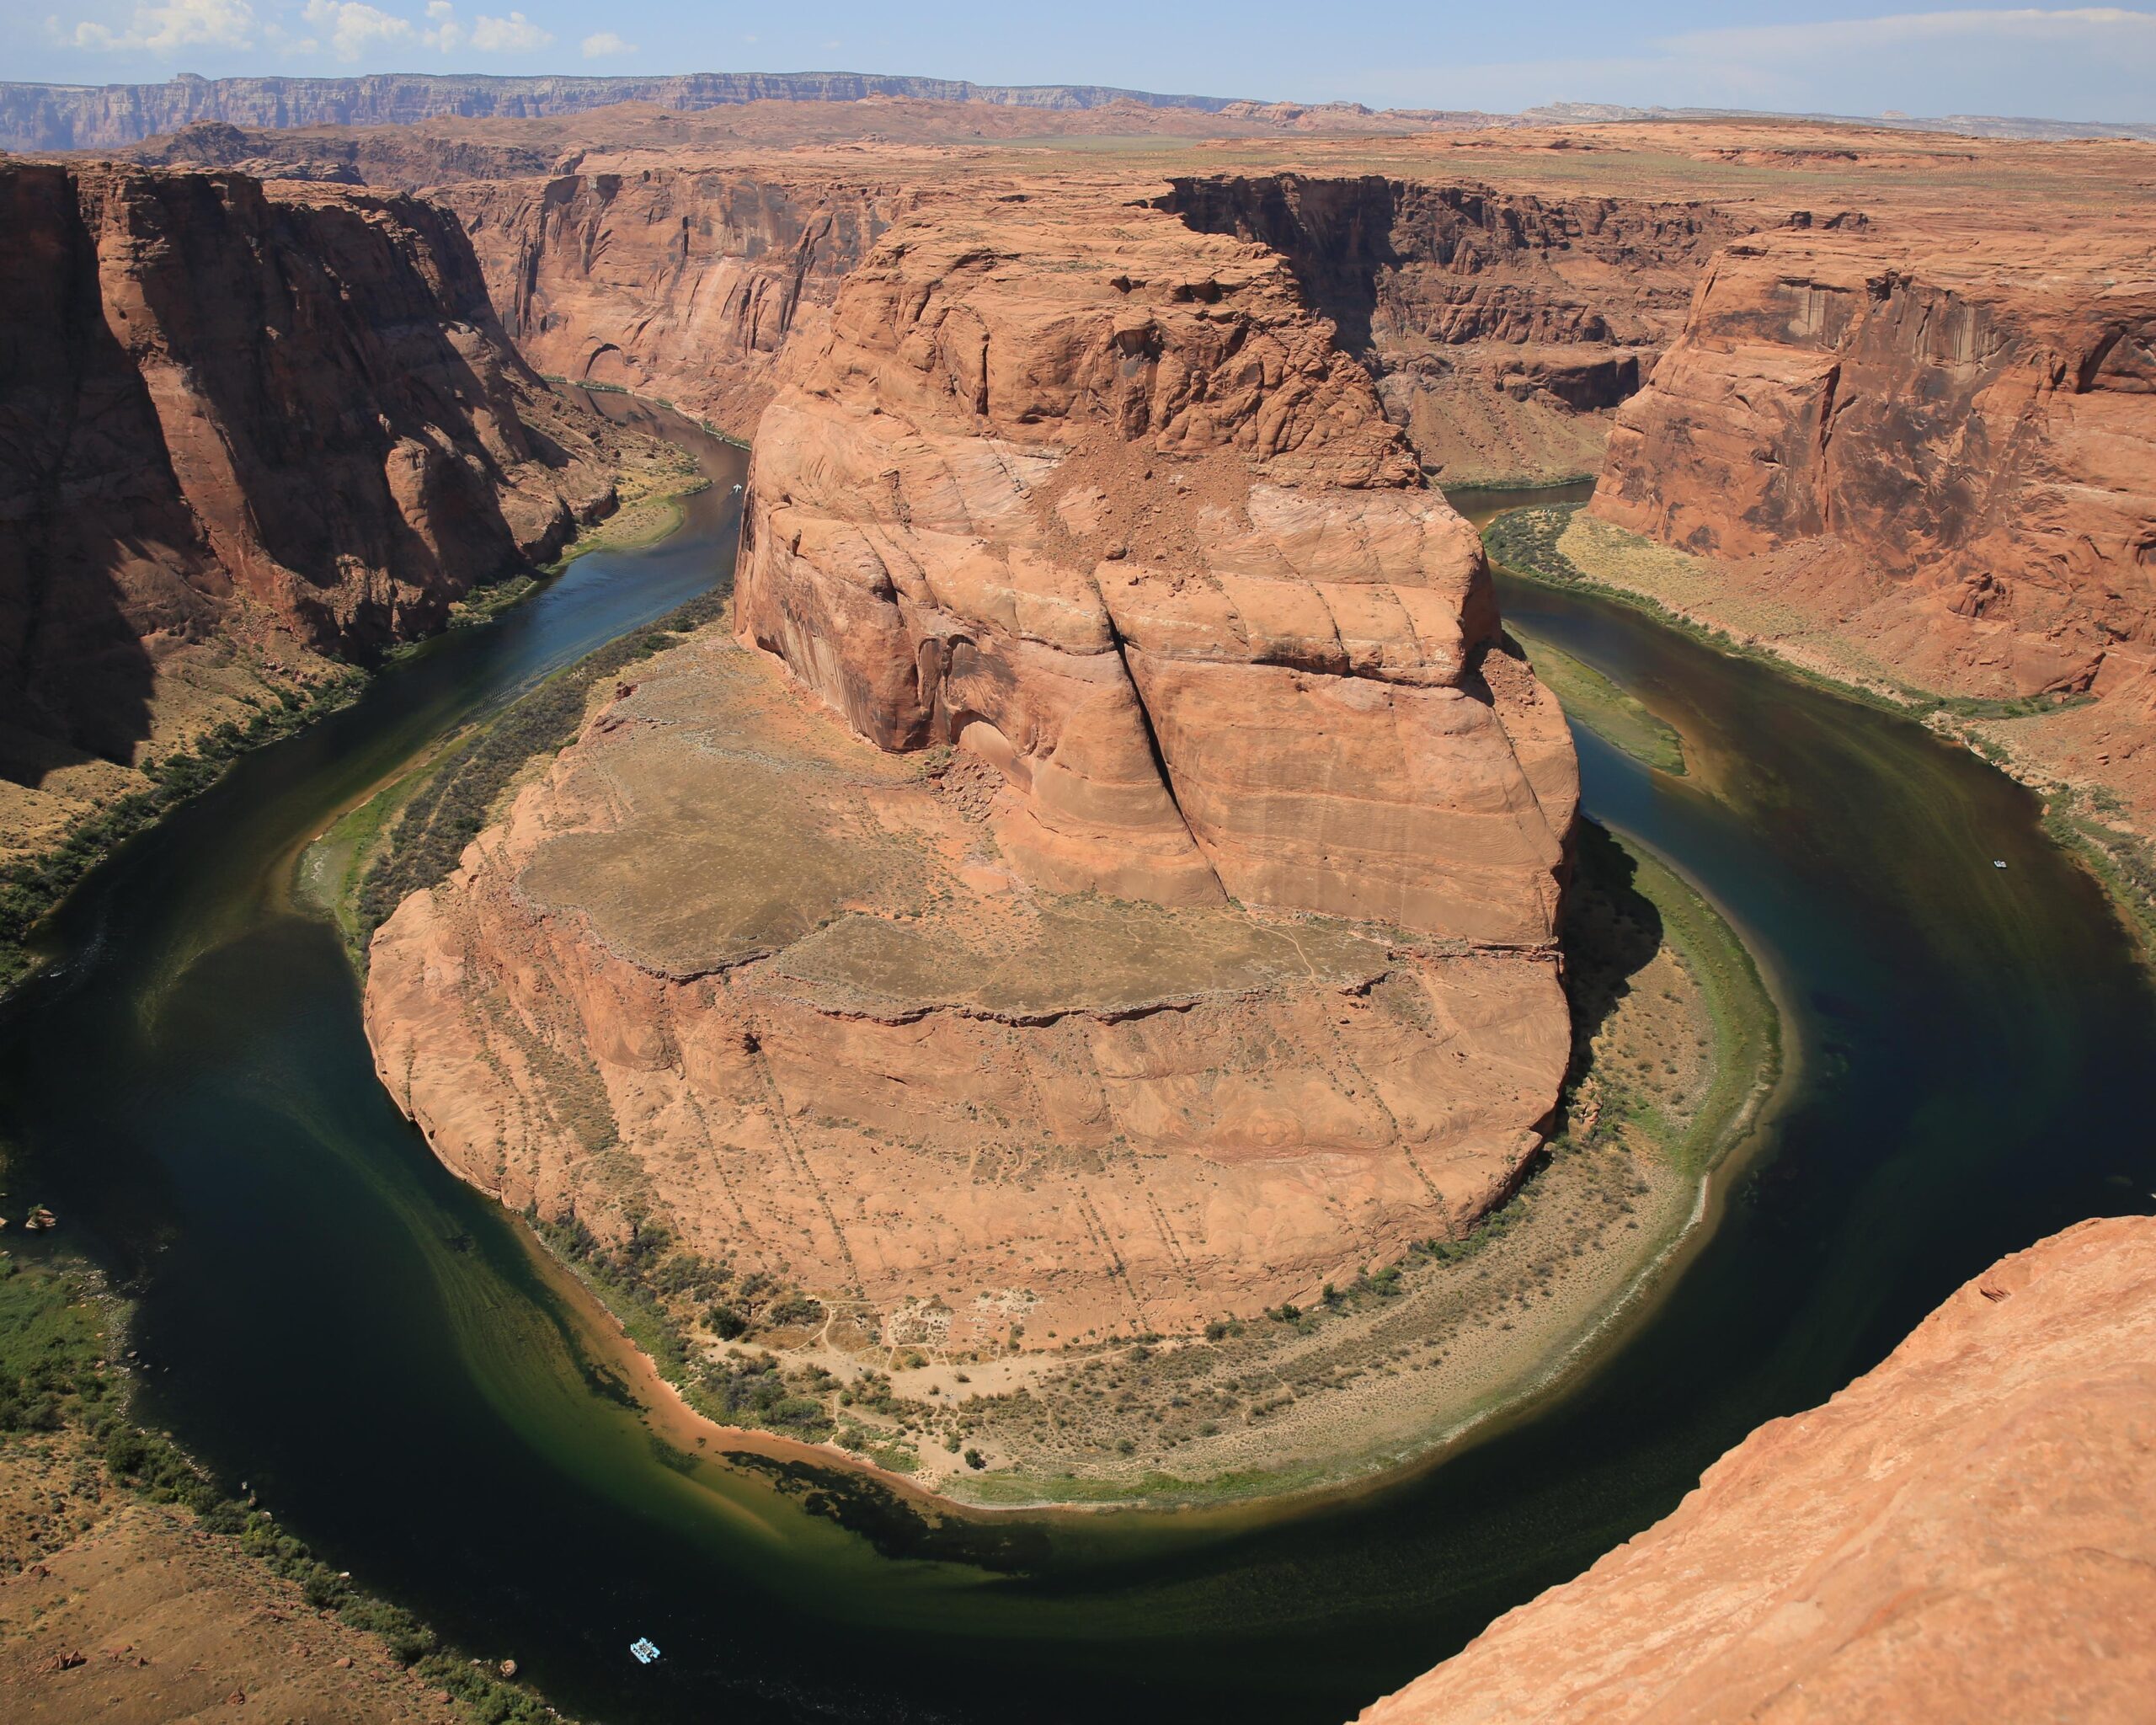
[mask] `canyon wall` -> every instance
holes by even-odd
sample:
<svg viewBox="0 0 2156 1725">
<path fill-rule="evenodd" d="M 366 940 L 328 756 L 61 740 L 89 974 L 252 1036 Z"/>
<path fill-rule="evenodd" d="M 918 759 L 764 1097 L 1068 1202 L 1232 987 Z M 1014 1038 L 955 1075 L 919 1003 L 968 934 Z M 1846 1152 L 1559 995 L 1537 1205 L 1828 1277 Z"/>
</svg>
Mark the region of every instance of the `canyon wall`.
<svg viewBox="0 0 2156 1725">
<path fill-rule="evenodd" d="M 0 266 L 0 710 L 15 777 L 35 783 L 38 739 L 124 763 L 150 733 L 164 666 L 188 646 L 244 637 L 267 655 L 368 652 L 436 626 L 472 583 L 558 551 L 576 525 L 611 507 L 613 431 L 552 396 L 504 338 L 464 234 L 446 211 L 403 196 L 259 183 L 237 174 L 16 163 L 0 166 L 0 223 L 10 236 Z"/>
<path fill-rule="evenodd" d="M 1870 644 L 1908 681 L 1956 693 L 2008 697 L 2090 687 L 2146 674 L 2156 642 L 2156 252 L 2133 224 L 2068 223 L 2050 234 L 1907 223 L 1891 235 L 1812 230 L 1762 234 L 1728 246 L 1703 280 L 1684 332 L 1644 391 L 1620 409 L 1592 510 L 1604 520 L 1731 564 L 1738 587 L 1817 611 L 1828 628 Z"/>
<path fill-rule="evenodd" d="M 1126 104 L 1211 112 L 1235 105 L 1230 99 L 1161 94 L 1092 86 L 1000 86 L 921 77 L 836 72 L 696 73 L 648 77 L 503 77 L 388 73 L 347 77 L 237 77 L 211 80 L 184 73 L 163 83 L 89 86 L 0 83 L 0 148 L 24 151 L 108 150 L 205 120 L 258 127 L 403 125 L 440 116 L 538 118 L 633 102 L 686 110 L 763 100 L 856 102 L 878 98 L 982 103 L 1056 110 Z"/>
<path fill-rule="evenodd" d="M 1597 471 L 1609 410 L 1635 393 L 1681 326 L 1698 275 L 1720 245 L 1760 220 L 1709 202 L 1588 196 L 1562 198 L 1369 175 L 1331 177 L 1285 174 L 1179 178 L 1160 204 L 1200 230 L 1257 238 L 1287 255 L 1310 300 L 1338 324 L 1342 343 L 1373 368 L 1389 416 L 1408 430 L 1428 472 L 1450 483 L 1545 481 Z"/>
<path fill-rule="evenodd" d="M 2056 1719 L 2121 1725 L 2146 1718 L 2156 1682 L 2156 1219 L 2132 1216 L 2085 1222 L 2003 1261 L 1958 1290 L 1878 1367 L 1817 1409 L 1765 1424 L 1713 1466 L 1675 1512 L 1568 1582 L 1501 1618 L 1454 1658 L 1361 1715 L 1364 1725 L 1500 1725 L 1554 1720 L 1666 1725 Z"/>
<path fill-rule="evenodd" d="M 583 734 L 435 889 L 410 896 L 374 937 L 366 1013 L 382 1076 L 451 1167 L 510 1203 L 617 1240 L 654 1226 L 707 1257 L 795 1281 L 884 1339 L 1054 1349 L 1075 1337 L 1176 1330 L 1315 1292 L 1422 1237 L 1457 1236 L 1513 1188 L 1553 1108 L 1570 1042 L 1551 942 L 1577 792 L 1570 738 L 1554 702 L 1507 649 L 1476 536 L 1421 480 L 1411 450 L 1278 254 L 1131 202 L 1121 184 L 1063 184 L 924 209 L 892 229 L 790 339 L 755 447 L 736 589 L 738 641 L 709 634 L 662 655 L 596 705 Z"/>
<path fill-rule="evenodd" d="M 771 393 L 770 369 L 803 304 L 825 303 L 910 195 L 896 180 L 832 179 L 776 166 L 703 166 L 654 155 L 615 170 L 446 185 L 438 195 L 466 226 L 503 324 L 528 361 L 549 374 L 659 397 L 740 437 L 750 436 Z"/>
</svg>

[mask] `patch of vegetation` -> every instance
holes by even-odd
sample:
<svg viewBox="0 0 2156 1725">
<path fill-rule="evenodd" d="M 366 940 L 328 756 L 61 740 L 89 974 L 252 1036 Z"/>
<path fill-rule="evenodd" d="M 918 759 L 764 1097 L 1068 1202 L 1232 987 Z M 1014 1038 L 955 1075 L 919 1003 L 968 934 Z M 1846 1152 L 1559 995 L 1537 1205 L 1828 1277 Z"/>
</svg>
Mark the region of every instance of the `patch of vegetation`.
<svg viewBox="0 0 2156 1725">
<path fill-rule="evenodd" d="M 2057 790 L 2047 798 L 2042 821 L 2043 830 L 2091 873 L 2104 888 L 2137 943 L 2145 962 L 2156 966 L 2156 847 L 2121 826 L 2122 809 L 2115 795 L 2098 788 Z"/>
<path fill-rule="evenodd" d="M 708 1359 L 695 1332 L 699 1323 L 721 1343 L 820 1326 L 826 1313 L 821 1302 L 761 1272 L 737 1273 L 731 1264 L 716 1263 L 675 1243 L 668 1230 L 643 1220 L 623 1242 L 603 1242 L 579 1219 L 553 1223 L 529 1209 L 525 1217 L 550 1250 L 569 1264 L 622 1323 L 632 1340 L 696 1410 L 722 1423 L 763 1429 L 814 1444 L 830 1439 L 835 1429 L 829 1405 L 839 1381 L 818 1365 L 792 1366 L 768 1352 L 748 1353 L 733 1347 L 720 1359 Z M 848 1405 L 878 1406 L 870 1397 L 878 1377 L 872 1372 L 838 1399 Z"/>
<path fill-rule="evenodd" d="M 34 966 L 28 948 L 32 931 L 84 876 L 124 841 L 147 829 L 168 811 L 213 785 L 241 755 L 296 732 L 323 713 L 350 703 L 366 676 L 355 668 L 304 694 L 287 688 L 255 703 L 245 724 L 227 719 L 188 746 L 143 766 L 151 787 L 120 798 L 77 822 L 61 843 L 39 856 L 0 865 L 0 993 L 20 981 Z"/>
</svg>

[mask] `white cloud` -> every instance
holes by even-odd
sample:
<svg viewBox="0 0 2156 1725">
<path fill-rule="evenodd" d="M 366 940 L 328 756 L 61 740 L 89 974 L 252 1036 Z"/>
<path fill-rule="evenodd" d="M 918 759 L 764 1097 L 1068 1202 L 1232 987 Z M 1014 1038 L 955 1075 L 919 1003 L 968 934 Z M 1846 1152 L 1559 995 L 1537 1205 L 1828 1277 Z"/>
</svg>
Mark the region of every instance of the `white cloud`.
<svg viewBox="0 0 2156 1725">
<path fill-rule="evenodd" d="M 638 51 L 634 45 L 613 31 L 600 31 L 584 38 L 579 46 L 582 56 L 590 59 L 634 53 Z"/>
<path fill-rule="evenodd" d="M 242 48 L 251 46 L 255 19 L 248 0 L 165 0 L 165 3 L 137 5 L 129 23 L 117 30 L 97 22 L 77 22 L 70 31 L 56 17 L 46 21 L 50 34 L 75 47 L 92 51 L 145 51 L 165 55 L 189 47 L 212 46 Z"/>
<path fill-rule="evenodd" d="M 420 30 L 420 40 L 431 48 L 448 53 L 462 45 L 467 36 L 464 26 L 455 19 L 454 8 L 450 0 L 429 0 L 424 9 L 426 17 L 434 23 L 434 28 Z"/>
<path fill-rule="evenodd" d="M 417 34 L 408 19 L 389 13 L 360 0 L 308 0 L 302 13 L 307 24 L 328 40 L 332 51 L 339 60 L 356 61 L 373 49 L 412 41 Z"/>
<path fill-rule="evenodd" d="M 547 45 L 554 40 L 551 33 L 531 23 L 521 11 L 511 10 L 504 19 L 480 14 L 470 31 L 471 44 L 481 51 L 506 53 L 530 52 Z"/>
</svg>

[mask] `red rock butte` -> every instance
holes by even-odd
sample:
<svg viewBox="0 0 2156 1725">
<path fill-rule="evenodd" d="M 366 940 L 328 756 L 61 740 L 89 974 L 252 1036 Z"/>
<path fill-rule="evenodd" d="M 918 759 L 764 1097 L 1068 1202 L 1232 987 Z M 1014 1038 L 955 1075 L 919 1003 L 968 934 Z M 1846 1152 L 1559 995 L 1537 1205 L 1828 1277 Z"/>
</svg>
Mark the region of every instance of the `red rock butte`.
<svg viewBox="0 0 2156 1725">
<path fill-rule="evenodd" d="M 931 1308 L 951 1343 L 1174 1329 L 1302 1295 L 1428 1236 L 1457 1234 L 1511 1188 L 1554 1105 L 1569 1040 L 1551 941 L 1577 791 L 1569 735 L 1553 701 L 1504 644 L 1478 539 L 1438 495 L 1277 251 L 1188 224 L 1112 183 L 1013 190 L 988 222 L 947 204 L 899 222 L 790 339 L 758 437 L 737 581 L 737 644 L 707 636 L 650 662 L 437 889 L 410 898 L 375 939 L 366 1008 L 382 1073 L 451 1166 L 513 1204 L 617 1228 L 630 1214 L 880 1318 Z"/>
</svg>

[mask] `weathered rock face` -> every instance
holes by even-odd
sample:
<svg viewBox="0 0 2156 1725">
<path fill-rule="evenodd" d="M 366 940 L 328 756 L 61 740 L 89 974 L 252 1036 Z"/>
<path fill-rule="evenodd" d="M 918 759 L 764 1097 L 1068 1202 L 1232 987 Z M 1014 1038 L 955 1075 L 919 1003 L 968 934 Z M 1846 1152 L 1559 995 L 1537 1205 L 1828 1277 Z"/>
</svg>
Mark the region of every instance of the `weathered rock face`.
<svg viewBox="0 0 2156 1725">
<path fill-rule="evenodd" d="M 1566 1583 L 1506 1616 L 1455 1658 L 1361 1715 L 1365 1725 L 1487 1725 L 1555 1720 L 1677 1725 L 2054 1718 L 2123 1725 L 2145 1718 L 2156 1682 L 2156 1219 L 2130 1217 L 2087 1222 L 2004 1260 L 1960 1290 L 1881 1365 L 1819 1409 L 1764 1425 L 1712 1467 L 1676 1512 Z"/>
<path fill-rule="evenodd" d="M 771 393 L 770 368 L 803 306 L 825 302 L 910 195 L 894 184 L 839 183 L 771 168 L 700 168 L 655 158 L 629 170 L 450 185 L 439 195 L 466 225 L 504 325 L 526 359 L 546 373 L 661 397 L 743 437 L 752 432 Z"/>
<path fill-rule="evenodd" d="M 759 438 L 737 594 L 740 636 L 778 654 L 863 735 L 889 749 L 953 743 L 987 759 L 1008 782 L 997 837 L 1043 886 L 1182 904 L 1217 900 L 1384 920 L 1444 936 L 1532 947 L 1550 939 L 1577 786 L 1568 745 L 1523 665 L 1497 652 L 1497 613 L 1476 536 L 1419 478 L 1406 443 L 1380 414 L 1368 376 L 1306 310 L 1278 254 L 1141 211 L 1104 214 L 1087 195 L 1047 193 L 1011 211 L 989 236 L 953 214 L 900 228 L 845 284 L 827 332 L 800 339 Z"/>
<path fill-rule="evenodd" d="M 0 169 L 0 723 L 121 760 L 146 734 L 161 654 L 224 631 L 277 632 L 306 647 L 364 652 L 435 626 L 472 583 L 558 549 L 574 526 L 612 504 L 604 426 L 553 398 L 501 336 L 469 247 L 447 213 L 407 198 L 256 183 L 240 175 L 13 163 Z"/>
<path fill-rule="evenodd" d="M 1751 579 L 1771 592 L 1795 556 L 1806 588 L 1833 593 L 1842 631 L 1876 644 L 1911 681 L 1956 692 L 2003 696 L 2089 687 L 2115 648 L 2143 666 L 2156 637 L 2156 253 L 2130 228 L 2110 235 L 2087 223 L 2055 236 L 1947 229 L 1887 235 L 1813 231 L 1764 234 L 1729 246 L 1703 282 L 1685 330 L 1644 392 L 1620 410 L 1593 510 L 1614 523 L 1701 553 L 1753 563 Z"/>
<path fill-rule="evenodd" d="M 792 342 L 757 443 L 735 595 L 739 642 L 707 638 L 651 662 L 437 889 L 410 897 L 374 939 L 366 1011 L 380 1071 L 450 1167 L 508 1201 L 618 1237 L 643 1220 L 707 1255 L 798 1283 L 895 1339 L 918 1324 L 956 1347 L 1170 1329 L 1302 1296 L 1417 1237 L 1458 1233 L 1512 1188 L 1556 1099 L 1569 1039 L 1550 940 L 1577 790 L 1569 739 L 1554 702 L 1504 650 L 1479 542 L 1437 495 L 1277 256 L 1091 186 L 1035 187 L 984 220 L 954 206 L 895 228 Z"/>
<path fill-rule="evenodd" d="M 1592 196 L 1557 200 L 1468 184 L 1421 184 L 1374 175 L 1332 179 L 1287 174 L 1182 178 L 1161 204 L 1202 231 L 1257 238 L 1287 255 L 1310 300 L 1338 323 L 1342 343 L 1372 366 L 1389 416 L 1406 429 L 1429 471 L 1454 483 L 1560 477 L 1598 469 L 1609 410 L 1636 392 L 1681 324 L 1698 274 L 1719 245 L 1761 219 L 1707 203 Z"/>
</svg>

